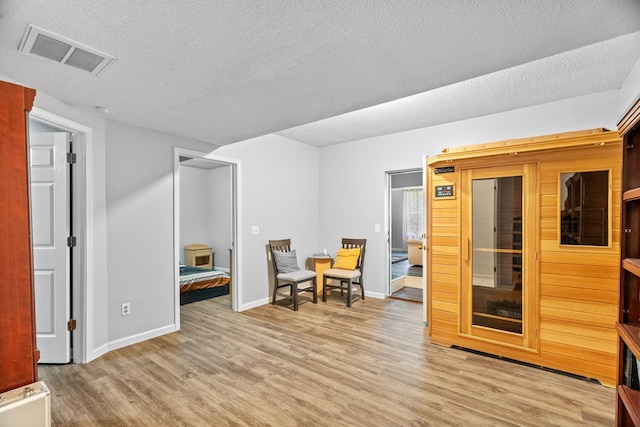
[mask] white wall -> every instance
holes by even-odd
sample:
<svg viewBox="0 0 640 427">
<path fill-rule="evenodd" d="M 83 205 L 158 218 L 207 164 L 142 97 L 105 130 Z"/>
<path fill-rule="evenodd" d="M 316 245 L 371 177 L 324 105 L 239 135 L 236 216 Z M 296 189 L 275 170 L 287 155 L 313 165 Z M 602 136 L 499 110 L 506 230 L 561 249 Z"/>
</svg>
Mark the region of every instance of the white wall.
<svg viewBox="0 0 640 427">
<path fill-rule="evenodd" d="M 180 248 L 192 244 L 205 244 L 211 246 L 214 254 L 214 266 L 228 268 L 230 267 L 229 249 L 232 245 L 232 205 L 231 166 L 224 166 L 209 170 L 185 166 L 181 166 L 180 171 Z M 180 262 L 184 262 L 184 251 L 180 251 Z"/>
<path fill-rule="evenodd" d="M 209 171 L 204 169 L 180 166 L 180 173 L 180 262 L 184 263 L 184 246 L 192 244 L 202 244 L 213 246 L 214 239 L 210 225 L 210 206 L 209 199 L 211 199 L 209 177 Z"/>
<path fill-rule="evenodd" d="M 403 214 L 404 210 L 403 201 L 403 190 L 399 188 L 397 189 L 392 189 L 390 196 L 390 219 L 391 223 L 390 230 L 390 234 L 392 239 L 391 248 L 392 250 L 401 251 L 408 251 L 408 245 L 406 241 L 403 237 Z"/>
<path fill-rule="evenodd" d="M 220 147 L 215 154 L 241 160 L 240 202 L 242 211 L 242 218 L 239 224 L 242 249 L 242 268 L 243 292 L 241 296 L 240 307 L 244 309 L 267 302 L 269 294 L 269 283 L 267 251 L 268 240 L 291 238 L 293 247 L 297 250 L 299 265 L 304 265 L 304 259 L 320 249 L 318 232 L 319 226 L 319 206 L 317 192 L 319 184 L 318 163 L 318 148 L 275 135 L 274 134 Z M 250 228 L 255 225 L 260 227 L 260 234 L 252 236 Z"/>
<path fill-rule="evenodd" d="M 108 239 L 108 324 L 109 348 L 115 348 L 170 331 L 174 323 L 174 302 L 173 157 L 173 146 L 206 152 L 212 149 L 212 145 L 114 122 L 106 122 L 106 192 Z M 121 304 L 126 302 L 131 303 L 131 315 L 120 316 Z"/>
<path fill-rule="evenodd" d="M 209 215 L 208 220 L 208 225 L 211 238 L 211 244 L 215 257 L 215 266 L 227 268 L 230 268 L 229 250 L 232 246 L 232 199 L 231 166 L 218 168 L 208 171 L 208 179 L 210 196 L 207 198 Z"/>
<path fill-rule="evenodd" d="M 640 95 L 640 58 L 634 66 L 619 91 L 620 95 L 620 106 L 619 115 L 621 116 L 627 112 Z"/>
</svg>

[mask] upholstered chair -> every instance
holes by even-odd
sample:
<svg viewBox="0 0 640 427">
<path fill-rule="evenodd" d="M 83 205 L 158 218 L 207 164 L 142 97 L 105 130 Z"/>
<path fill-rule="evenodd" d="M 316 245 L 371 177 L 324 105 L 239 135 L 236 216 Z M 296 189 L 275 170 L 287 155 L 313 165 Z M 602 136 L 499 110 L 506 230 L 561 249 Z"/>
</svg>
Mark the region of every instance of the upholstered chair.
<svg viewBox="0 0 640 427">
<path fill-rule="evenodd" d="M 296 250 L 291 248 L 291 243 L 290 239 L 284 239 L 282 240 L 269 240 L 269 247 L 274 275 L 274 286 L 272 298 L 272 304 L 276 304 L 277 290 L 283 287 L 289 287 L 289 297 L 292 301 L 292 309 L 297 312 L 299 303 L 298 294 L 302 292 L 313 292 L 312 302 L 317 303 L 317 277 L 316 272 L 302 269 L 298 266 Z M 298 286 L 309 281 L 309 286 L 305 287 Z"/>
<path fill-rule="evenodd" d="M 340 289 L 342 297 L 346 291 L 347 295 L 346 306 L 351 307 L 353 302 L 359 299 L 365 299 L 365 295 L 363 283 L 363 270 L 366 239 L 356 239 L 342 238 L 342 246 L 338 251 L 335 262 L 331 269 L 323 271 L 323 285 L 322 294 L 323 302 L 327 301 L 327 291 L 331 289 Z M 353 292 L 354 287 L 359 287 L 359 295 Z"/>
</svg>

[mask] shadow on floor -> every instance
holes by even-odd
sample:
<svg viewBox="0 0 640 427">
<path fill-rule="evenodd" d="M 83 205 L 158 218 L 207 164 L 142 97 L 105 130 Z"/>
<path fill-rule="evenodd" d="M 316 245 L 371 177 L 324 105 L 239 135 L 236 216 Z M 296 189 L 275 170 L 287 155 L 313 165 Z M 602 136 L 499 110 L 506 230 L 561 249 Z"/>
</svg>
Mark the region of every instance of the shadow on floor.
<svg viewBox="0 0 640 427">
<path fill-rule="evenodd" d="M 408 280 L 400 284 L 399 289 L 392 293 L 391 298 L 400 299 L 423 303 L 423 293 L 420 281 L 418 281 L 414 278 L 422 278 L 423 274 L 423 270 L 422 266 L 412 265 L 406 259 L 406 253 L 392 252 L 391 275 L 391 279 L 395 281 L 404 277 L 410 278 L 415 280 Z M 393 262 L 394 259 L 401 259 L 405 258 L 400 261 Z"/>
<path fill-rule="evenodd" d="M 421 288 L 418 288 L 405 286 L 394 292 L 390 297 L 393 298 L 422 303 L 423 301 L 423 292 Z"/>
</svg>

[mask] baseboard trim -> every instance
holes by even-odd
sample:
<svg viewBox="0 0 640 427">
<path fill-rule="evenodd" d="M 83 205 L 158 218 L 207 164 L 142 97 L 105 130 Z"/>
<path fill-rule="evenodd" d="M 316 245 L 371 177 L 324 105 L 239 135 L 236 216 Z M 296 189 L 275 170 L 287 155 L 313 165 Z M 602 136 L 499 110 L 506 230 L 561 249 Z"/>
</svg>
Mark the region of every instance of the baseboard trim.
<svg viewBox="0 0 640 427">
<path fill-rule="evenodd" d="M 239 309 L 239 313 L 240 312 L 271 303 L 270 302 L 270 298 L 266 298 L 258 300 L 246 304 L 242 304 Z M 365 297 L 369 297 L 377 299 L 386 299 L 387 296 L 383 293 L 366 291 L 365 289 Z"/>
<path fill-rule="evenodd" d="M 135 344 L 151 339 L 177 331 L 175 323 L 164 327 L 163 327 L 148 331 L 128 337 L 109 342 L 108 347 L 108 351 L 112 351 L 121 348 L 134 344 Z"/>
<path fill-rule="evenodd" d="M 268 297 L 245 304 L 241 304 L 238 311 L 240 312 L 254 308 L 264 305 L 269 303 L 270 299 Z"/>
<path fill-rule="evenodd" d="M 366 291 L 365 289 L 365 297 L 369 297 L 379 299 L 386 299 L 386 295 L 383 293 Z"/>
<path fill-rule="evenodd" d="M 109 352 L 109 345 L 110 344 L 106 343 L 93 350 L 91 353 L 91 358 L 88 360 L 86 360 L 86 363 L 91 362 L 91 361 L 96 359 Z"/>
</svg>

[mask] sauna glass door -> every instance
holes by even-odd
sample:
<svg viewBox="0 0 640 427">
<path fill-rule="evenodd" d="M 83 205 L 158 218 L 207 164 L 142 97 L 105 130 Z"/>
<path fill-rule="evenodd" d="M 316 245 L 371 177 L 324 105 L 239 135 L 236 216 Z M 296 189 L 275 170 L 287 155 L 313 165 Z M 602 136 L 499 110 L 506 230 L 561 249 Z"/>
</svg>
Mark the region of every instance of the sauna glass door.
<svg viewBox="0 0 640 427">
<path fill-rule="evenodd" d="M 462 331 L 474 335 L 519 345 L 525 345 L 525 328 L 529 319 L 532 296 L 526 292 L 532 286 L 524 280 L 533 277 L 527 269 L 534 264 L 526 264 L 527 247 L 523 244 L 535 241 L 535 227 L 524 227 L 525 219 L 534 220 L 535 180 L 528 176 L 528 172 L 535 173 L 535 166 L 519 165 L 488 169 L 484 168 L 466 171 L 465 191 L 463 195 L 463 217 L 463 284 L 463 319 Z"/>
<path fill-rule="evenodd" d="M 522 333 L 522 180 L 522 176 L 504 176 L 506 177 L 476 179 L 472 180 L 472 272 L 472 324 L 517 333 Z"/>
</svg>

